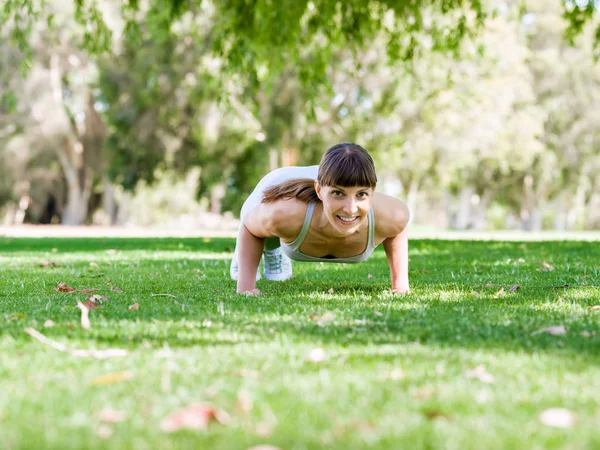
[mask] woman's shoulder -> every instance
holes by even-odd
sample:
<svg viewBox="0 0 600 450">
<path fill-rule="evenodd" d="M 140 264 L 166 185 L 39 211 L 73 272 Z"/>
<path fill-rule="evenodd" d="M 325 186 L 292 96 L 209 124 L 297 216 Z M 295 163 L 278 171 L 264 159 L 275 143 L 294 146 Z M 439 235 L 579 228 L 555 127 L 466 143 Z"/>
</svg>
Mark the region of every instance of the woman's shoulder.
<svg viewBox="0 0 600 450">
<path fill-rule="evenodd" d="M 383 237 L 391 237 L 400 234 L 406 227 L 410 218 L 410 212 L 407 206 L 402 200 L 386 194 L 376 192 L 373 197 L 373 205 L 375 220 L 376 234 Z"/>
<path fill-rule="evenodd" d="M 273 202 L 267 203 L 263 203 L 261 207 L 263 218 L 269 222 L 271 228 L 276 235 L 281 238 L 293 238 L 298 235 L 303 225 L 308 206 L 307 203 L 294 199 L 280 199 Z"/>
</svg>

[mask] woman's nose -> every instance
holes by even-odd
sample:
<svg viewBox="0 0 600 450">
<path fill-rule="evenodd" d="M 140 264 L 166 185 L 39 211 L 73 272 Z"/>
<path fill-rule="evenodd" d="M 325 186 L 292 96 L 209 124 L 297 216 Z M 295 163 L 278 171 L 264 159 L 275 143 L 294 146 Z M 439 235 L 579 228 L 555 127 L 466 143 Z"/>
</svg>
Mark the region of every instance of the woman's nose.
<svg viewBox="0 0 600 450">
<path fill-rule="evenodd" d="M 345 203 L 343 208 L 345 213 L 351 215 L 357 212 L 357 206 L 356 202 L 353 198 L 349 198 Z"/>
</svg>

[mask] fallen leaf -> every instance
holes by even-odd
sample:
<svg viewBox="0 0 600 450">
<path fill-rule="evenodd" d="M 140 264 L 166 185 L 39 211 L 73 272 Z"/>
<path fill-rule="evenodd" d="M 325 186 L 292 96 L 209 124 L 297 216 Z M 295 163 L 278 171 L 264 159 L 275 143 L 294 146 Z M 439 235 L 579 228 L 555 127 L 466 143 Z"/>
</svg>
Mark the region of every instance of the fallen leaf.
<svg viewBox="0 0 600 450">
<path fill-rule="evenodd" d="M 551 408 L 542 412 L 539 417 L 540 422 L 545 425 L 550 427 L 559 428 L 570 428 L 574 426 L 576 422 L 576 415 L 571 411 L 567 409 L 561 408 Z"/>
<path fill-rule="evenodd" d="M 77 291 L 77 289 L 72 288 L 67 285 L 67 284 L 63 282 L 59 282 L 56 288 L 53 289 L 58 292 L 68 293 L 72 293 Z"/>
<path fill-rule="evenodd" d="M 215 421 L 226 425 L 229 421 L 229 416 L 224 412 L 206 404 L 196 404 L 174 412 L 161 421 L 160 427 L 164 431 L 170 433 L 184 429 L 199 430 L 203 430 L 207 428 L 210 422 Z"/>
<path fill-rule="evenodd" d="M 488 283 L 483 286 L 485 287 L 492 287 L 495 285 L 491 283 Z"/>
<path fill-rule="evenodd" d="M 518 284 L 516 284 L 512 286 L 509 290 L 510 293 L 514 292 L 520 288 L 520 285 Z"/>
<path fill-rule="evenodd" d="M 91 294 L 97 291 L 99 289 L 82 289 L 80 290 L 81 294 Z"/>
<path fill-rule="evenodd" d="M 471 293 L 473 296 L 479 296 L 480 294 L 476 291 L 473 290 Z"/>
<path fill-rule="evenodd" d="M 112 286 L 111 289 L 111 291 L 119 293 L 121 293 L 124 291 L 120 289 L 120 288 L 116 286 Z"/>
<path fill-rule="evenodd" d="M 312 362 L 321 362 L 325 360 L 326 356 L 325 351 L 321 348 L 315 348 L 310 350 L 306 356 L 306 360 Z"/>
<path fill-rule="evenodd" d="M 328 292 L 330 294 L 334 294 L 334 289 L 332 288 L 330 288 Z"/>
<path fill-rule="evenodd" d="M 405 375 L 402 369 L 398 368 L 394 368 L 389 372 L 384 375 L 384 379 L 387 379 L 397 381 L 405 378 Z"/>
<path fill-rule="evenodd" d="M 322 327 L 324 326 L 335 319 L 335 314 L 331 312 L 326 312 L 324 315 L 319 318 L 316 319 L 317 322 L 316 322 L 318 326 Z"/>
<path fill-rule="evenodd" d="M 540 329 L 530 334 L 534 335 L 542 333 L 547 333 L 547 334 L 556 336 L 559 335 L 563 335 L 567 333 L 566 329 L 563 325 L 560 325 L 556 326 L 551 326 Z"/>
<path fill-rule="evenodd" d="M 77 301 L 77 306 L 81 311 L 81 327 L 84 329 L 89 329 L 91 325 L 90 323 L 89 316 L 89 309 L 79 301 Z"/>
<path fill-rule="evenodd" d="M 483 365 L 480 365 L 473 369 L 468 370 L 465 372 L 465 376 L 470 379 L 477 379 L 482 382 L 487 384 L 494 383 L 495 379 L 494 375 L 488 373 Z"/>
<path fill-rule="evenodd" d="M 125 411 L 120 410 L 116 410 L 109 407 L 105 407 L 99 414 L 99 420 L 103 422 L 114 423 L 121 422 L 125 420 L 127 416 Z"/>
<path fill-rule="evenodd" d="M 446 419 L 449 417 L 444 413 L 439 411 L 433 410 L 427 410 L 429 411 L 425 411 L 422 413 L 426 416 L 425 417 L 431 420 L 438 419 L 443 418 L 441 419 Z"/>
<path fill-rule="evenodd" d="M 55 322 L 51 320 L 46 320 L 44 323 L 44 327 L 47 328 L 49 328 L 55 326 Z"/>
<path fill-rule="evenodd" d="M 502 288 L 497 292 L 496 293 L 493 298 L 496 299 L 503 295 L 505 291 L 504 292 L 504 288 Z"/>
<path fill-rule="evenodd" d="M 45 262 L 39 263 L 34 263 L 34 265 L 38 267 L 49 268 L 54 268 L 59 266 L 61 265 L 53 261 L 47 260 L 43 261 Z"/>
<path fill-rule="evenodd" d="M 99 266 L 95 261 L 94 263 L 93 261 L 89 263 L 90 267 L 95 268 L 99 268 Z"/>
<path fill-rule="evenodd" d="M 374 278 L 373 277 L 373 275 L 372 274 L 368 274 L 367 278 L 370 279 Z"/>
<path fill-rule="evenodd" d="M 554 271 L 554 267 L 545 261 L 542 263 L 542 267 L 537 268 L 536 270 L 539 271 Z"/>
<path fill-rule="evenodd" d="M 101 308 L 101 306 L 89 300 L 87 300 L 81 303 L 89 309 L 97 309 Z"/>
<path fill-rule="evenodd" d="M 68 353 L 74 356 L 81 357 L 93 357 L 99 359 L 104 359 L 114 357 L 123 357 L 128 355 L 127 351 L 123 349 L 116 349 L 96 350 L 92 349 L 88 350 L 70 348 L 63 344 L 48 338 L 33 328 L 26 328 L 24 331 L 31 336 L 42 343 L 51 347 L 58 351 Z M 67 324 L 67 328 L 71 328 L 71 324 Z"/>
<path fill-rule="evenodd" d="M 99 437 L 103 439 L 107 439 L 111 437 L 113 435 L 114 431 L 111 427 L 105 424 L 98 424 L 95 430 L 95 434 Z"/>
<path fill-rule="evenodd" d="M 135 303 L 131 305 L 127 308 L 130 310 L 139 310 L 139 303 Z"/>
<path fill-rule="evenodd" d="M 423 387 L 413 392 L 411 396 L 415 399 L 428 399 L 433 397 L 437 395 L 437 391 L 434 388 L 430 387 Z"/>
<path fill-rule="evenodd" d="M 592 311 L 599 310 L 600 310 L 600 305 L 596 305 L 594 306 L 589 306 L 588 309 Z"/>
<path fill-rule="evenodd" d="M 124 371 L 122 372 L 112 373 L 96 377 L 90 383 L 91 386 L 99 386 L 113 384 L 129 380 L 133 377 L 132 373 L 128 371 Z"/>
<path fill-rule="evenodd" d="M 257 424 L 255 428 L 255 432 L 258 436 L 265 437 L 269 437 L 273 432 L 275 427 L 272 423 L 262 422 Z"/>
<path fill-rule="evenodd" d="M 236 407 L 239 411 L 246 413 L 252 411 L 254 404 L 252 399 L 248 393 L 241 391 L 243 392 L 238 392 L 237 396 Z"/>
<path fill-rule="evenodd" d="M 96 294 L 92 296 L 86 298 L 86 301 L 89 301 L 95 303 L 100 303 L 107 302 L 110 300 L 109 297 L 105 296 L 101 296 L 101 295 Z"/>
</svg>

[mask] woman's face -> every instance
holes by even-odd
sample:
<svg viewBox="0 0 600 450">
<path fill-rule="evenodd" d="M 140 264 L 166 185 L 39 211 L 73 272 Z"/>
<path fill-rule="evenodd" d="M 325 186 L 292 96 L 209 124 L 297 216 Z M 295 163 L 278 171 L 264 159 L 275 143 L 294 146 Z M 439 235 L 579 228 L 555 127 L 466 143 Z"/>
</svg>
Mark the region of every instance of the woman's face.
<svg viewBox="0 0 600 450">
<path fill-rule="evenodd" d="M 374 189 L 369 187 L 359 187 L 321 186 L 315 180 L 315 189 L 323 204 L 323 210 L 325 215 L 334 229 L 345 236 L 356 232 L 359 227 L 368 220 L 368 213 L 371 207 Z"/>
</svg>

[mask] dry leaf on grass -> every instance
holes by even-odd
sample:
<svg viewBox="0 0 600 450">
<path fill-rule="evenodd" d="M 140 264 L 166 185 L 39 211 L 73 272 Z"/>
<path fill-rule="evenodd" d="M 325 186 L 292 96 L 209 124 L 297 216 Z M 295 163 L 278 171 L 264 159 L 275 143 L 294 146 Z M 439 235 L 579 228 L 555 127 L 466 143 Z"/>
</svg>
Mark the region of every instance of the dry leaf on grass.
<svg viewBox="0 0 600 450">
<path fill-rule="evenodd" d="M 367 278 L 368 276 L 368 279 L 372 279 L 373 277 L 373 275 L 372 274 L 368 274 Z"/>
<path fill-rule="evenodd" d="M 81 327 L 85 329 L 90 329 L 91 325 L 89 318 L 89 309 L 79 301 L 77 301 L 77 306 L 81 311 Z"/>
<path fill-rule="evenodd" d="M 334 289 L 332 288 L 330 288 L 328 292 L 330 294 L 334 294 Z"/>
<path fill-rule="evenodd" d="M 555 336 L 562 335 L 566 334 L 567 332 L 564 326 L 563 325 L 559 325 L 557 326 L 551 326 L 540 329 L 531 333 L 531 335 L 535 335 L 543 333 L 547 333 L 547 334 Z"/>
<path fill-rule="evenodd" d="M 557 428 L 570 428 L 574 426 L 576 422 L 576 415 L 571 411 L 567 409 L 561 408 L 551 408 L 544 411 L 540 414 L 539 419 L 541 423 L 547 426 Z"/>
<path fill-rule="evenodd" d="M 139 310 L 139 303 L 135 303 L 131 305 L 127 308 L 130 310 Z"/>
<path fill-rule="evenodd" d="M 99 414 L 99 420 L 103 422 L 114 423 L 121 422 L 125 420 L 127 416 L 125 411 L 120 410 L 116 410 L 109 407 L 105 407 Z"/>
<path fill-rule="evenodd" d="M 91 294 L 97 291 L 99 289 L 82 289 L 80 290 L 81 294 L 88 295 L 86 294 Z"/>
<path fill-rule="evenodd" d="M 305 359 L 308 361 L 313 362 L 321 362 L 325 360 L 326 356 L 324 349 L 320 348 L 315 348 L 310 350 L 307 354 Z"/>
<path fill-rule="evenodd" d="M 473 296 L 479 296 L 480 294 L 476 291 L 473 290 L 471 293 Z"/>
<path fill-rule="evenodd" d="M 255 433 L 259 436 L 263 437 L 267 437 L 271 436 L 274 431 L 275 427 L 275 425 L 271 423 L 265 422 L 261 422 L 256 425 L 255 429 Z"/>
<path fill-rule="evenodd" d="M 51 320 L 46 320 L 44 323 L 44 327 L 47 328 L 49 328 L 55 326 L 55 322 Z"/>
<path fill-rule="evenodd" d="M 100 303 L 107 302 L 110 300 L 109 297 L 96 294 L 92 296 L 86 298 L 86 301 L 89 301 L 95 303 Z"/>
<path fill-rule="evenodd" d="M 42 263 L 34 263 L 34 266 L 38 267 L 49 268 L 55 268 L 63 265 L 61 264 L 59 264 L 53 261 L 47 260 L 46 260 Z"/>
<path fill-rule="evenodd" d="M 504 288 L 502 288 L 492 297 L 495 299 L 496 299 L 503 295 L 505 291 L 504 292 Z"/>
<path fill-rule="evenodd" d="M 517 290 L 521 287 L 519 284 L 516 284 L 512 286 L 509 290 L 510 293 L 511 291 L 511 293 L 516 291 Z"/>
<path fill-rule="evenodd" d="M 95 434 L 99 437 L 103 439 L 107 439 L 111 437 L 113 435 L 114 431 L 111 427 L 105 424 L 101 423 L 102 424 L 98 424 L 95 430 Z"/>
<path fill-rule="evenodd" d="M 89 263 L 90 267 L 95 268 L 99 268 L 99 266 L 95 261 L 94 263 L 93 261 Z"/>
<path fill-rule="evenodd" d="M 554 267 L 545 261 L 542 263 L 542 267 L 537 268 L 536 270 L 539 271 L 554 271 Z"/>
<path fill-rule="evenodd" d="M 132 373 L 128 371 L 124 371 L 122 372 L 112 373 L 96 377 L 90 383 L 91 386 L 99 386 L 113 384 L 129 380 L 133 377 Z"/>
<path fill-rule="evenodd" d="M 119 287 L 115 286 L 112 286 L 111 289 L 112 292 L 121 293 L 123 293 L 123 289 L 122 291 Z"/>
<path fill-rule="evenodd" d="M 334 320 L 335 320 L 335 314 L 331 312 L 326 312 L 323 316 L 315 318 L 318 326 L 323 327 L 328 323 Z"/>
<path fill-rule="evenodd" d="M 160 427 L 164 431 L 170 433 L 184 429 L 195 430 L 205 430 L 211 422 L 216 421 L 222 424 L 227 424 L 230 420 L 229 415 L 223 411 L 215 408 L 207 404 L 196 404 L 174 412 L 161 421 Z"/>
<path fill-rule="evenodd" d="M 495 285 L 491 283 L 488 283 L 483 286 L 485 287 L 492 287 Z"/>
<path fill-rule="evenodd" d="M 600 310 L 600 305 L 597 305 L 593 306 L 589 306 L 588 309 L 592 311 Z"/>
<path fill-rule="evenodd" d="M 78 290 L 69 286 L 65 283 L 63 282 L 59 282 L 56 288 L 53 289 L 58 292 L 68 293 L 72 293 L 77 291 Z"/>
<path fill-rule="evenodd" d="M 395 368 L 390 371 L 386 373 L 384 373 L 383 378 L 384 379 L 392 380 L 396 381 L 401 380 L 405 378 L 405 374 L 402 369 L 398 368 Z"/>
<path fill-rule="evenodd" d="M 99 359 L 105 359 L 113 357 L 123 357 L 128 355 L 127 351 L 123 349 L 116 349 L 96 350 L 92 349 L 88 350 L 70 348 L 63 344 L 48 338 L 33 328 L 26 328 L 24 331 L 31 336 L 44 344 L 49 346 L 59 351 L 71 354 L 72 356 L 83 357 L 93 357 Z"/>
<path fill-rule="evenodd" d="M 488 373 L 483 365 L 479 365 L 474 369 L 468 370 L 465 372 L 465 376 L 470 379 L 474 378 L 479 380 L 484 383 L 490 384 L 495 382 L 495 378 L 493 374 Z"/>
</svg>

